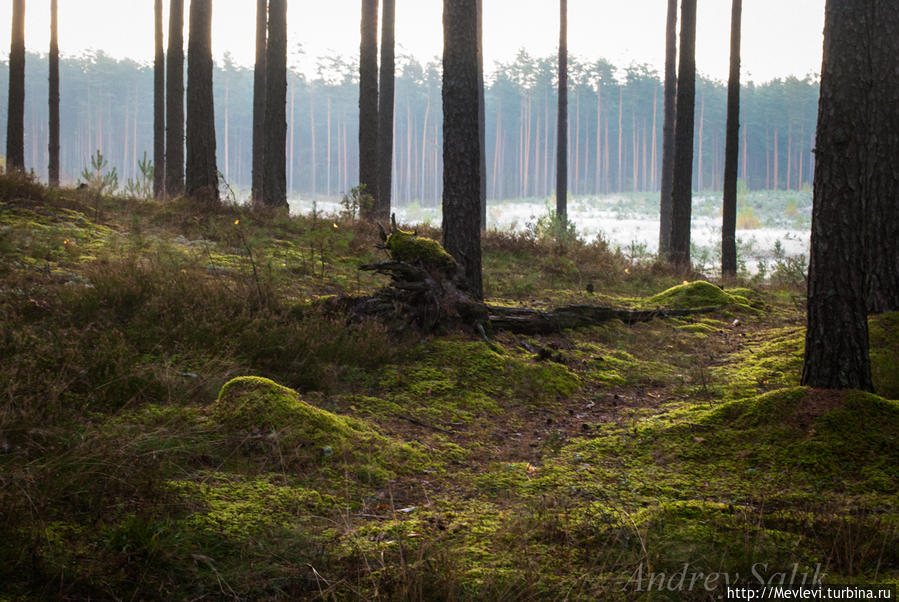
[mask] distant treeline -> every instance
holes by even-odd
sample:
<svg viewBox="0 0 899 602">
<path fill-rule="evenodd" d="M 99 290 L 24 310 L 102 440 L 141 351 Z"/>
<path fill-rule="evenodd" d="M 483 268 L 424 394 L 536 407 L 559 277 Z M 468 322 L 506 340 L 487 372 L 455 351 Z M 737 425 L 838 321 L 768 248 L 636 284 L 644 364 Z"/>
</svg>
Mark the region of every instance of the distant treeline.
<svg viewBox="0 0 899 602">
<path fill-rule="evenodd" d="M 572 57 L 569 64 L 569 193 L 574 195 L 658 190 L 661 166 L 663 84 L 658 73 L 643 65 L 620 69 L 605 61 L 583 63 Z M 140 176 L 139 164 L 145 153 L 152 157 L 152 67 L 129 60 L 117 60 L 100 53 L 61 59 L 61 179 L 75 183 L 97 149 L 118 172 L 121 185 Z M 536 59 L 521 51 L 513 63 L 498 65 L 486 85 L 487 194 L 492 199 L 548 196 L 554 191 L 554 156 L 556 113 L 555 57 Z M 352 60 L 321 59 L 313 80 L 292 70 L 288 76 L 288 189 L 290 196 L 333 198 L 355 186 L 357 178 L 357 66 Z M 812 181 L 818 81 L 791 77 L 742 87 L 740 177 L 751 188 L 801 188 Z M 422 63 L 401 56 L 397 69 L 393 199 L 433 204 L 441 196 L 441 79 L 439 62 Z M 250 188 L 252 92 L 252 71 L 225 58 L 214 72 L 218 165 L 226 180 L 241 197 Z M 721 187 L 723 170 L 726 85 L 700 77 L 697 81 L 694 190 L 715 190 Z M 47 57 L 29 53 L 26 60 L 25 164 L 45 180 L 47 175 Z M 8 64 L 0 66 L 0 90 L 8 88 Z M 6 132 L 5 99 L 0 116 L 0 131 Z"/>
</svg>

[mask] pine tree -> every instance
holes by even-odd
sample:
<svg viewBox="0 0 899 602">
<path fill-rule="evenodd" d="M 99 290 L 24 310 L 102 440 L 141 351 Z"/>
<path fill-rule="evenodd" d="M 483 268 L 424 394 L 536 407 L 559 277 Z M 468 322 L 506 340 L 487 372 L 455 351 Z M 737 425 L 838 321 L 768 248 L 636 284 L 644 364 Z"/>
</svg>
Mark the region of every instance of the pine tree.
<svg viewBox="0 0 899 602">
<path fill-rule="evenodd" d="M 560 6 L 560 15 L 558 73 L 557 141 L 556 207 L 556 214 L 561 223 L 567 223 L 567 196 L 568 162 L 567 152 L 568 142 L 568 94 L 567 41 L 567 0 L 559 0 Z"/>
<path fill-rule="evenodd" d="M 378 193 L 375 197 L 376 206 L 373 213 L 373 218 L 386 221 L 390 215 L 393 158 L 394 99 L 395 77 L 395 0 L 382 0 L 381 60 L 380 65 L 380 81 L 378 95 L 378 118 L 379 122 L 377 135 L 379 168 L 378 172 Z"/>
<path fill-rule="evenodd" d="M 7 129 L 7 149 L 6 153 L 7 169 L 12 170 L 24 171 L 24 119 L 25 83 L 25 0 L 12 0 L 11 42 L 9 60 L 9 87 Z"/>
<path fill-rule="evenodd" d="M 268 0 L 257 0 L 255 61 L 253 83 L 252 155 L 252 200 L 256 203 L 261 203 L 263 199 L 264 163 L 264 146 L 265 94 L 266 87 L 265 82 L 266 69 L 265 65 L 267 41 L 266 37 L 268 13 Z"/>
<path fill-rule="evenodd" d="M 155 34 L 154 81 L 154 173 L 153 192 L 154 198 L 159 199 L 164 198 L 165 172 L 165 57 L 163 43 L 163 0 L 155 0 L 154 13 Z M 54 7 L 57 0 L 53 0 Z"/>
<path fill-rule="evenodd" d="M 377 46 L 378 24 L 378 0 L 362 0 L 360 56 L 359 75 L 359 183 L 372 198 L 378 197 L 378 69 Z M 373 204 L 363 207 L 362 217 L 373 220 L 375 208 Z"/>
<path fill-rule="evenodd" d="M 266 93 L 265 91 L 263 204 L 270 207 L 287 207 L 286 192 L 286 96 L 287 86 L 286 73 L 287 51 L 286 0 L 270 0 L 265 63 Z"/>
<path fill-rule="evenodd" d="M 211 204 L 218 204 L 219 199 L 214 113 L 213 80 L 213 65 L 211 45 L 212 0 L 191 0 L 189 23 L 186 146 L 185 191 L 189 196 Z"/>
<path fill-rule="evenodd" d="M 443 157 L 444 161 L 443 184 L 443 245 L 459 264 L 469 293 L 477 299 L 483 298 L 480 235 L 480 170 L 481 166 L 478 119 L 478 85 L 477 0 L 444 0 L 443 22 L 444 26 L 443 75 L 442 97 L 444 118 L 443 127 Z"/>
<path fill-rule="evenodd" d="M 876 192 L 876 180 L 896 169 L 888 166 L 896 157 L 883 155 L 878 140 L 881 128 L 879 104 L 885 100 L 874 85 L 875 76 L 882 74 L 877 58 L 881 47 L 890 44 L 889 37 L 897 35 L 896 20 L 886 17 L 894 9 L 892 0 L 827 0 L 825 8 L 824 45 L 817 130 L 812 220 L 811 253 L 808 282 L 808 315 L 802 384 L 820 388 L 873 390 L 869 353 L 866 308 L 866 203 Z M 894 83 L 892 99 L 896 99 Z"/>
<path fill-rule="evenodd" d="M 677 48 L 677 18 L 678 0 L 668 0 L 668 7 L 666 29 L 666 50 L 664 84 L 663 146 L 662 151 L 662 170 L 660 186 L 660 217 L 659 258 L 666 258 L 671 253 L 670 245 L 672 210 L 672 190 L 674 167 L 674 135 L 676 116 L 677 76 L 676 70 Z"/>
<path fill-rule="evenodd" d="M 165 191 L 168 198 L 176 197 L 184 191 L 184 120 L 184 81 L 183 0 L 171 0 L 170 5 L 168 46 L 166 72 L 166 130 Z"/>
<path fill-rule="evenodd" d="M 683 267 L 690 267 L 690 240 L 692 192 L 692 179 L 694 128 L 695 82 L 696 0 L 682 0 L 681 13 L 680 54 L 677 90 L 674 161 L 672 191 L 672 218 L 670 243 L 671 249 L 669 259 L 676 265 Z"/>
<path fill-rule="evenodd" d="M 59 73 L 58 20 L 58 0 L 51 0 L 50 7 L 51 30 L 49 60 L 49 92 L 48 103 L 49 107 L 48 142 L 49 161 L 48 166 L 48 179 L 50 187 L 58 187 L 60 182 L 60 106 Z"/>
<path fill-rule="evenodd" d="M 723 191 L 722 248 L 722 275 L 735 277 L 737 266 L 736 241 L 735 235 L 737 203 L 737 185 L 739 142 L 740 88 L 740 48 L 742 0 L 732 0 L 730 63 L 727 103 L 725 160 Z"/>
</svg>

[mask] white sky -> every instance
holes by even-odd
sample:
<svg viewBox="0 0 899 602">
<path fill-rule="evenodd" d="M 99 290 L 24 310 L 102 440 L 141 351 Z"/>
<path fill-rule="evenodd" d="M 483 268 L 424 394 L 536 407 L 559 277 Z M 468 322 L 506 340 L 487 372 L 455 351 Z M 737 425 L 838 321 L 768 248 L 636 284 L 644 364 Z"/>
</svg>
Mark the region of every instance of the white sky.
<svg viewBox="0 0 899 602">
<path fill-rule="evenodd" d="M 743 79 L 760 82 L 793 74 L 800 77 L 820 71 L 825 0 L 747 0 L 743 5 L 742 53 Z M 647 63 L 663 71 L 666 0 L 569 0 L 569 52 L 583 59 L 606 58 L 621 68 L 633 63 Z M 116 57 L 129 57 L 149 64 L 153 54 L 153 0 L 59 0 L 60 46 L 63 55 L 76 55 L 91 47 Z M 484 0 L 485 55 L 487 72 L 493 71 L 494 61 L 511 61 L 520 47 L 536 57 L 554 54 L 558 41 L 558 0 Z M 308 65 L 318 56 L 337 54 L 349 57 L 358 54 L 360 0 L 293 0 L 288 6 L 289 47 L 302 44 Z M 424 62 L 442 54 L 441 0 L 396 0 L 398 52 L 411 53 Z M 255 4 L 253 0 L 214 0 L 213 5 L 213 46 L 217 57 L 228 50 L 239 64 L 252 65 L 254 50 Z M 728 66 L 730 4 L 729 0 L 698 0 L 697 67 L 702 74 L 726 81 Z M 49 43 L 49 0 L 26 2 L 26 46 L 30 50 L 46 53 Z M 0 0 L 0 49 L 9 48 L 11 0 Z"/>
</svg>

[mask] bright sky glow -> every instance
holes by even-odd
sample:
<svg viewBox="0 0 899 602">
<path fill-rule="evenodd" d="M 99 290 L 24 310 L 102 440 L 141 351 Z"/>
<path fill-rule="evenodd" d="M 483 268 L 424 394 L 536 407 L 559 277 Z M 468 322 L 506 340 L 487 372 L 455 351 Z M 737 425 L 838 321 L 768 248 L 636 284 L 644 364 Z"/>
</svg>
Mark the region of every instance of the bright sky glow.
<svg viewBox="0 0 899 602">
<path fill-rule="evenodd" d="M 743 7 L 743 79 L 760 82 L 789 75 L 803 76 L 820 71 L 825 0 L 748 0 Z M 569 0 L 569 52 L 585 60 L 604 58 L 621 67 L 634 63 L 647 63 L 662 72 L 666 0 Z M 150 63 L 153 52 L 153 0 L 59 0 L 60 46 L 63 55 L 78 55 L 90 48 L 99 49 L 110 55 Z M 485 57 L 489 73 L 496 61 L 510 61 L 521 47 L 534 57 L 554 54 L 558 41 L 558 0 L 484 0 Z M 335 54 L 351 57 L 358 55 L 360 0 L 329 0 L 309 2 L 295 0 L 289 4 L 289 43 L 293 59 L 310 75 L 316 57 Z M 441 0 L 396 0 L 398 51 L 426 61 L 442 54 Z M 729 0 L 698 0 L 697 67 L 702 74 L 725 81 L 728 68 L 730 5 Z M 213 52 L 220 58 L 227 50 L 240 65 L 253 64 L 255 4 L 252 0 L 214 0 Z M 28 2 L 26 10 L 26 45 L 29 50 L 46 53 L 49 43 L 49 2 Z M 0 48 L 9 48 L 11 0 L 0 1 Z M 302 43 L 303 57 L 294 51 Z"/>
</svg>

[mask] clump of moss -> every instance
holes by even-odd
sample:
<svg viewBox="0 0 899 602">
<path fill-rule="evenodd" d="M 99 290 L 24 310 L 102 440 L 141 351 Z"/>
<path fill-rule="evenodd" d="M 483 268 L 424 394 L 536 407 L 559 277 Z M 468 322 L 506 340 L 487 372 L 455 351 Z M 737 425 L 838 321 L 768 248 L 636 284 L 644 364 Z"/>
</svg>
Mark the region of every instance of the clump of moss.
<svg viewBox="0 0 899 602">
<path fill-rule="evenodd" d="M 711 307 L 733 305 L 750 308 L 748 300 L 740 295 L 732 295 L 715 285 L 705 281 L 696 281 L 694 282 L 687 282 L 670 288 L 648 299 L 646 304 L 676 308 L 690 308 Z"/>
<path fill-rule="evenodd" d="M 890 399 L 899 399 L 899 312 L 892 312 L 870 317 L 869 322 L 869 338 L 870 356 L 872 367 L 872 375 L 876 392 L 883 397 Z"/>
<path fill-rule="evenodd" d="M 223 386 L 217 400 L 210 408 L 210 414 L 218 422 L 238 436 L 241 452 L 256 452 L 275 457 L 281 462 L 281 467 L 331 462 L 336 460 L 361 466 L 359 474 L 389 476 L 390 469 L 398 469 L 420 452 L 407 446 L 396 443 L 379 434 L 368 424 L 360 420 L 342 416 L 320 409 L 302 400 L 297 392 L 265 378 L 244 376 L 233 379 Z"/>
<path fill-rule="evenodd" d="M 448 274 L 455 272 L 457 265 L 455 260 L 442 246 L 439 242 L 430 238 L 419 236 L 416 233 L 397 229 L 388 236 L 385 245 L 392 259 L 423 267 L 427 269 L 435 269 Z"/>
</svg>

